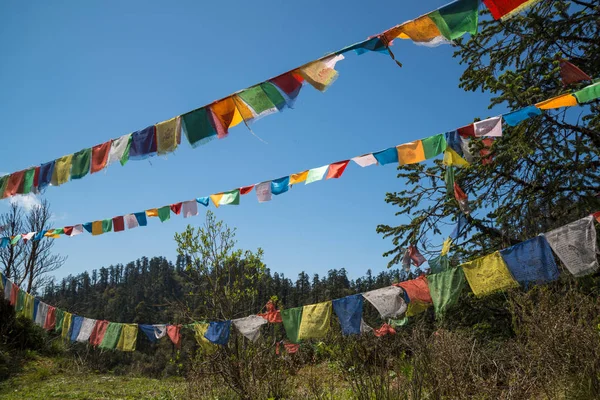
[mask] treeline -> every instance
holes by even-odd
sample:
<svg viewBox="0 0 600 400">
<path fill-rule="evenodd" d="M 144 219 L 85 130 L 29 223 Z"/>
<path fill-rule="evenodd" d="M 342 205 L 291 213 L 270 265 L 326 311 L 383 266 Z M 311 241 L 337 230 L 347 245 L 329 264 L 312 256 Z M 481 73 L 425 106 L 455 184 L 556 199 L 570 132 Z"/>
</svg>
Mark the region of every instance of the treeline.
<svg viewBox="0 0 600 400">
<path fill-rule="evenodd" d="M 185 323 L 193 319 L 201 319 L 210 314 L 208 298 L 212 295 L 209 288 L 199 291 L 194 283 L 194 271 L 185 267 L 190 263 L 179 255 L 174 265 L 164 257 L 142 258 L 124 265 L 119 264 L 92 270 L 74 276 L 70 275 L 58 282 L 52 282 L 46 286 L 43 295 L 44 301 L 50 304 L 82 316 L 119 322 L 152 323 L 177 322 Z M 270 298 L 276 296 L 281 306 L 288 308 L 337 298 L 385 286 L 409 277 L 396 269 L 374 275 L 369 268 L 364 276 L 353 280 L 349 278 L 345 269 L 330 269 L 324 277 L 314 273 L 312 277 L 304 272 L 299 273 L 295 281 L 278 272 L 272 272 L 267 268 L 258 281 L 252 283 L 257 293 L 251 304 L 247 304 L 232 317 L 238 317 L 259 312 Z M 237 265 L 232 268 L 238 268 L 243 281 L 243 266 Z"/>
</svg>

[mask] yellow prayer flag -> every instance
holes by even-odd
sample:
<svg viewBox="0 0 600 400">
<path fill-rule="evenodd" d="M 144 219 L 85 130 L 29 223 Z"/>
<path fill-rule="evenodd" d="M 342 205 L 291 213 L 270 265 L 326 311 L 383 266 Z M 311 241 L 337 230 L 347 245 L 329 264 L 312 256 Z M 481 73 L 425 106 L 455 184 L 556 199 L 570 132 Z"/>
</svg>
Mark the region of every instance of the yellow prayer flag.
<svg viewBox="0 0 600 400">
<path fill-rule="evenodd" d="M 408 305 L 406 313 L 406 317 L 409 317 L 417 315 L 427 310 L 428 307 L 432 305 L 431 303 L 428 303 L 416 300 L 411 300 L 411 301 Z"/>
<path fill-rule="evenodd" d="M 298 335 L 298 339 L 321 338 L 325 336 L 329 328 L 332 309 L 332 301 L 317 304 L 304 306 L 302 312 L 302 316 Z"/>
<path fill-rule="evenodd" d="M 63 322 L 61 336 L 65 339 L 69 338 L 69 334 L 71 325 L 72 318 L 72 314 L 68 312 L 64 312 Z"/>
<path fill-rule="evenodd" d="M 499 252 L 495 251 L 494 253 L 463 264 L 461 266 L 472 290 L 476 296 L 481 296 L 496 291 L 519 286 L 518 282 L 513 278 Z"/>
<path fill-rule="evenodd" d="M 449 236 L 444 242 L 442 247 L 441 254 L 442 256 L 446 255 L 449 251 L 452 243 L 452 240 Z"/>
<path fill-rule="evenodd" d="M 223 197 L 224 194 L 222 193 L 217 193 L 219 194 L 214 194 L 209 196 L 213 202 L 216 207 L 218 208 L 222 197 Z"/>
<path fill-rule="evenodd" d="M 306 181 L 306 180 L 308 176 L 309 170 L 307 170 L 302 172 L 290 175 L 290 179 L 289 184 L 291 185 L 299 183 Z"/>
<path fill-rule="evenodd" d="M 443 161 L 444 165 L 449 166 L 455 165 L 461 167 L 465 167 L 469 165 L 469 163 L 455 151 L 451 148 L 449 147 L 445 150 L 444 154 L 444 158 Z"/>
<path fill-rule="evenodd" d="M 425 157 L 423 145 L 421 140 L 408 143 L 397 146 L 398 158 L 400 166 L 401 165 L 411 164 L 420 162 L 425 161 Z"/>
<path fill-rule="evenodd" d="M 386 32 L 385 33 L 385 37 L 390 41 L 396 38 L 412 40 L 416 42 L 428 42 L 442 35 L 435 23 L 427 16 L 423 16 L 413 20 L 409 21 Z"/>
<path fill-rule="evenodd" d="M 63 184 L 69 181 L 72 162 L 73 154 L 61 157 L 55 160 L 55 164 L 51 180 L 51 184 L 54 186 L 58 186 Z"/>
<path fill-rule="evenodd" d="M 544 110 L 565 107 L 575 106 L 578 105 L 577 99 L 571 94 L 565 94 L 541 102 L 534 105 L 539 109 Z"/>
<path fill-rule="evenodd" d="M 92 222 L 92 235 L 101 235 L 103 232 L 102 221 L 96 221 Z"/>
<path fill-rule="evenodd" d="M 193 326 L 196 340 L 201 349 L 202 349 L 208 354 L 212 353 L 216 349 L 216 345 L 212 343 L 207 339 L 205 337 L 206 332 L 209 326 L 209 323 L 195 323 Z"/>
<path fill-rule="evenodd" d="M 145 211 L 147 217 L 158 217 L 158 209 L 154 208 L 155 209 L 149 209 Z"/>
<path fill-rule="evenodd" d="M 252 110 L 238 95 L 231 96 L 233 97 L 236 108 L 236 114 L 234 114 L 234 122 L 238 118 L 240 118 L 240 121 L 236 123 L 236 125 L 243 121 L 248 121 L 253 119 L 256 115 Z M 234 126 L 233 121 L 230 126 Z"/>
<path fill-rule="evenodd" d="M 51 229 L 44 233 L 45 238 L 46 237 L 47 237 L 55 239 L 60 237 L 60 235 L 54 233 L 54 229 Z"/>
<path fill-rule="evenodd" d="M 316 89 L 323 92 L 337 79 L 338 73 L 334 68 L 337 61 L 343 59 L 343 55 L 338 55 L 322 60 L 317 60 L 305 65 L 294 71 L 300 75 L 310 84 Z"/>
<path fill-rule="evenodd" d="M 138 331 L 138 324 L 122 324 L 122 328 L 118 343 L 116 347 L 118 350 L 125 351 L 133 351 L 135 350 Z"/>
<path fill-rule="evenodd" d="M 236 105 L 234 115 L 229 127 L 233 127 L 243 122 L 243 119 L 241 114 L 239 110 Z"/>
<path fill-rule="evenodd" d="M 180 116 L 159 123 L 155 125 L 156 130 L 157 152 L 160 155 L 174 151 L 177 147 L 181 136 L 181 125 Z"/>
</svg>

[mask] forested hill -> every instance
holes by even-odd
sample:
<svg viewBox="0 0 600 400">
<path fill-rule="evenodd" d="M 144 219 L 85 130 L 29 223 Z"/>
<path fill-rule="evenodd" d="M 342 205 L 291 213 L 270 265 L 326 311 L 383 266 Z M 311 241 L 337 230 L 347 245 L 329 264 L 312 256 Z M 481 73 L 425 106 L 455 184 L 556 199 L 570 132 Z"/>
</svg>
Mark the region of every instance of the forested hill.
<svg viewBox="0 0 600 400">
<path fill-rule="evenodd" d="M 75 276 L 68 276 L 58 283 L 51 283 L 44 289 L 43 298 L 45 302 L 82 316 L 121 322 L 150 323 L 179 322 L 186 323 L 193 319 L 201 319 L 210 313 L 203 312 L 203 307 L 209 307 L 205 300 L 211 294 L 207 291 L 199 293 L 195 288 L 193 276 L 194 271 L 188 272 L 183 258 L 179 256 L 174 264 L 163 257 L 142 258 L 124 265 L 119 264 L 83 272 Z M 237 317 L 259 312 L 272 296 L 277 296 L 281 305 L 287 308 L 328 300 L 388 285 L 401 279 L 400 272 L 396 269 L 373 276 L 369 269 L 364 276 L 355 280 L 348 279 L 346 269 L 332 269 L 322 276 L 315 274 L 311 277 L 304 272 L 299 273 L 295 281 L 278 272 L 271 272 L 268 267 L 258 282 L 253 284 L 258 293 L 253 302 L 240 311 Z"/>
</svg>

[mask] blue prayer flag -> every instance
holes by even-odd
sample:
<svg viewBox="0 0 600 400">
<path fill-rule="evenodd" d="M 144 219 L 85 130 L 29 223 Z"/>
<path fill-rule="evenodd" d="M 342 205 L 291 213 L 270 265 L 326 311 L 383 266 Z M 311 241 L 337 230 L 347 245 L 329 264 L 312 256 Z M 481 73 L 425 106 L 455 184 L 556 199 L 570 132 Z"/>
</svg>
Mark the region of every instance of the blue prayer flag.
<svg viewBox="0 0 600 400">
<path fill-rule="evenodd" d="M 208 207 L 209 203 L 209 197 L 200 197 L 196 199 L 196 201 L 206 207 Z"/>
<path fill-rule="evenodd" d="M 152 154 L 156 153 L 157 149 L 155 129 L 154 124 L 142 130 L 134 132 L 131 138 L 131 143 L 129 155 L 129 159 L 140 160 L 147 158 Z"/>
<path fill-rule="evenodd" d="M 207 339 L 214 344 L 225 345 L 228 343 L 230 332 L 231 321 L 229 320 L 227 321 L 214 321 L 209 323 L 209 326 L 204 336 Z"/>
<path fill-rule="evenodd" d="M 398 152 L 396 148 L 397 147 L 392 147 L 385 150 L 374 153 L 373 154 L 374 158 L 375 157 L 379 164 L 383 165 L 393 163 L 398 163 L 399 161 L 398 156 Z"/>
<path fill-rule="evenodd" d="M 34 298 L 33 318 L 33 321 L 35 321 L 37 316 L 38 308 L 40 300 L 38 298 Z"/>
<path fill-rule="evenodd" d="M 500 251 L 502 257 L 513 277 L 526 288 L 529 283 L 542 283 L 552 281 L 558 279 L 559 271 L 550 247 L 546 239 L 542 236 L 538 236 Z"/>
<path fill-rule="evenodd" d="M 44 188 L 50 184 L 55 164 L 55 160 L 41 165 L 40 166 L 38 178 L 38 189 L 40 190 Z"/>
<path fill-rule="evenodd" d="M 289 189 L 289 182 L 290 178 L 291 177 L 287 176 L 271 181 L 271 190 L 272 194 L 277 195 L 287 192 Z"/>
<path fill-rule="evenodd" d="M 139 226 L 146 226 L 147 224 L 147 220 L 145 211 L 142 212 L 134 213 L 134 215 L 137 221 Z"/>
<path fill-rule="evenodd" d="M 158 339 L 156 337 L 154 325 L 150 325 L 140 324 L 138 326 L 141 331 L 147 336 L 149 340 L 153 343 L 157 342 Z"/>
<path fill-rule="evenodd" d="M 339 319 L 343 335 L 361 334 L 361 325 L 363 310 L 363 297 L 360 293 L 355 295 L 349 296 L 339 299 L 332 300 L 333 309 Z"/>
<path fill-rule="evenodd" d="M 457 223 L 454 229 L 450 235 L 450 238 L 455 241 L 464 230 L 468 222 L 465 216 L 461 213 L 458 217 Z"/>
<path fill-rule="evenodd" d="M 510 126 L 516 126 L 521 122 L 529 118 L 540 115 L 541 115 L 543 111 L 532 105 L 527 107 L 526 107 L 510 113 L 502 115 L 505 122 Z"/>
<path fill-rule="evenodd" d="M 4 237 L 0 239 L 0 248 L 8 247 L 8 246 L 10 243 L 10 238 L 8 237 Z"/>
<path fill-rule="evenodd" d="M 454 131 L 447 132 L 446 131 L 445 136 L 448 148 L 449 147 L 462 157 L 464 154 L 462 146 L 462 140 L 460 135 L 458 131 L 454 130 Z"/>
<path fill-rule="evenodd" d="M 92 233 L 92 224 L 94 223 L 90 222 L 87 222 L 89 223 L 85 223 L 84 222 L 83 227 L 88 233 Z"/>
<path fill-rule="evenodd" d="M 78 336 L 81 329 L 82 324 L 83 320 L 83 317 L 79 316 L 73 315 L 71 325 L 71 333 L 70 340 L 72 341 L 76 341 L 77 337 Z"/>
</svg>

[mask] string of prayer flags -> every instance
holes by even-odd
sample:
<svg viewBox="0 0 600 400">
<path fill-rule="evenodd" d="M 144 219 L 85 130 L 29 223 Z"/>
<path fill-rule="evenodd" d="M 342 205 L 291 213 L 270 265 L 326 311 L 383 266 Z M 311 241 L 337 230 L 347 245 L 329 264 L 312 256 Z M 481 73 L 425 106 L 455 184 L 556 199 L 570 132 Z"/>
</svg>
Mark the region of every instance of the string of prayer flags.
<svg viewBox="0 0 600 400">
<path fill-rule="evenodd" d="M 209 118 L 217 138 L 221 139 L 227 137 L 229 132 L 229 128 L 236 126 L 244 120 L 240 112 L 236 106 L 236 102 L 233 96 L 212 103 L 208 108 Z"/>
<path fill-rule="evenodd" d="M 249 315 L 251 316 L 236 319 L 232 320 L 233 324 L 240 333 L 245 337 L 251 341 L 254 342 L 258 340 L 260 336 L 260 328 L 264 325 L 268 323 L 267 319 L 257 315 Z"/>
<path fill-rule="evenodd" d="M 69 336 L 69 333 L 71 329 L 73 314 L 70 313 L 65 311 L 62 323 L 62 328 L 61 337 L 66 340 Z"/>
<path fill-rule="evenodd" d="M 592 81 L 592 78 L 575 65 L 566 60 L 560 60 L 559 66 L 561 79 L 564 86 L 574 83 L 585 81 Z"/>
<path fill-rule="evenodd" d="M 550 246 L 543 236 L 538 236 L 533 238 L 499 251 L 513 278 L 526 288 L 531 284 L 540 284 L 552 281 L 558 279 L 559 271 L 552 253 Z"/>
<path fill-rule="evenodd" d="M 482 257 L 462 264 L 461 265 L 467 280 L 474 294 L 479 297 L 485 295 L 501 290 L 518 287 L 518 282 L 514 279 L 502 257 L 498 251 Z"/>
<path fill-rule="evenodd" d="M 380 328 L 374 330 L 374 335 L 377 337 L 382 337 L 388 335 L 394 335 L 397 333 L 395 329 L 389 324 L 388 323 L 384 323 Z"/>
<path fill-rule="evenodd" d="M 206 108 L 200 108 L 182 115 L 183 127 L 184 132 L 189 143 L 194 148 L 207 143 L 217 137 L 217 134 L 212 125 Z"/>
<path fill-rule="evenodd" d="M 465 276 L 462 268 L 448 268 L 442 270 L 439 272 L 428 275 L 427 282 L 429 290 L 435 310 L 436 316 L 441 316 L 452 306 L 457 303 L 465 283 Z"/>
<path fill-rule="evenodd" d="M 184 202 L 182 207 L 183 211 L 183 217 L 186 218 L 198 215 L 198 205 L 197 201 L 193 200 L 192 201 L 188 201 Z"/>
<path fill-rule="evenodd" d="M 64 318 L 65 314 L 63 310 L 57 309 L 56 308 L 55 327 L 55 332 L 62 332 L 62 327 L 64 320 Z"/>
<path fill-rule="evenodd" d="M 540 0 L 483 0 L 483 2 L 490 11 L 492 15 L 495 20 L 502 19 L 507 19 L 515 15 L 525 9 L 532 6 Z"/>
<path fill-rule="evenodd" d="M 231 320 L 225 321 L 211 321 L 205 334 L 205 338 L 209 340 L 212 344 L 225 345 L 228 343 L 230 334 Z"/>
<path fill-rule="evenodd" d="M 339 320 L 343 335 L 352 335 L 361 333 L 363 306 L 364 300 L 362 295 L 357 294 L 338 299 L 332 300 L 332 306 L 335 313 Z"/>
<path fill-rule="evenodd" d="M 302 310 L 302 315 L 300 325 L 298 331 L 298 339 L 302 339 L 321 338 L 325 336 L 329 329 L 332 309 L 332 302 L 330 301 L 311 305 L 305 305 Z"/>
<path fill-rule="evenodd" d="M 597 252 L 596 237 L 596 231 L 594 225 L 594 218 L 591 214 L 590 216 L 583 218 L 543 234 L 552 249 L 570 273 L 577 277 L 589 274 L 597 271 L 599 267 L 596 256 Z"/>
<path fill-rule="evenodd" d="M 136 346 L 137 337 L 138 331 L 138 324 L 121 324 L 122 328 L 116 348 L 121 351 L 128 352 L 134 351 Z"/>
<path fill-rule="evenodd" d="M 227 192 L 224 192 L 219 202 L 220 205 L 239 205 L 240 201 L 240 192 L 239 189 L 237 189 Z"/>
<path fill-rule="evenodd" d="M 293 308 L 281 310 L 281 315 L 282 321 L 288 340 L 296 345 L 299 341 L 299 331 L 302 317 L 303 307 L 297 307 Z"/>
<path fill-rule="evenodd" d="M 393 318 L 404 313 L 407 307 L 403 297 L 404 290 L 395 286 L 390 286 L 363 293 L 364 298 L 374 306 L 380 314 L 381 318 L 385 319 L 388 318 Z"/>
<path fill-rule="evenodd" d="M 433 303 L 431 302 L 424 302 L 417 300 L 412 301 L 411 299 L 411 301 L 408 305 L 407 310 L 405 315 L 405 319 L 408 320 L 407 316 L 408 317 L 411 317 L 422 313 L 426 311 Z"/>
<path fill-rule="evenodd" d="M 158 208 L 157 211 L 158 216 L 161 222 L 164 222 L 170 219 L 171 215 L 171 207 L 169 206 L 165 206 Z"/>
</svg>

